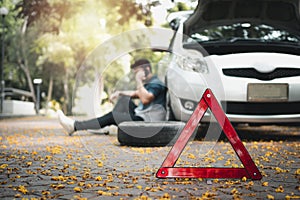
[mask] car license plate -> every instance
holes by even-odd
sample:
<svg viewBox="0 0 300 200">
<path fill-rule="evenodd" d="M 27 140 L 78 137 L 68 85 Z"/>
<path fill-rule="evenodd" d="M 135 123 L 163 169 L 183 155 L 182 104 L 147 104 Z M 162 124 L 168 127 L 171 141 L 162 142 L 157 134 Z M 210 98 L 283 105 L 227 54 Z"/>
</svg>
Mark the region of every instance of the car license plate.
<svg viewBox="0 0 300 200">
<path fill-rule="evenodd" d="M 252 83 L 254 84 L 248 84 L 248 90 L 247 94 L 248 98 L 248 101 L 266 101 L 264 102 L 273 101 L 287 101 L 288 99 L 288 84 L 258 84 Z"/>
</svg>

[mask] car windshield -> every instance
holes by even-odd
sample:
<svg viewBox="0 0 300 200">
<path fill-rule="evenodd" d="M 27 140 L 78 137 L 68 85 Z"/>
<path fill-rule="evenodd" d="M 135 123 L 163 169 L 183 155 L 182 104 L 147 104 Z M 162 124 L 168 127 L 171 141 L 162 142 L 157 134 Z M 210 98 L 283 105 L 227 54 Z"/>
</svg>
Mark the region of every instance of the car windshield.
<svg viewBox="0 0 300 200">
<path fill-rule="evenodd" d="M 191 29 L 189 35 L 184 39 L 184 43 L 187 44 L 194 43 L 195 41 L 200 43 L 211 42 L 229 42 L 248 41 L 271 42 L 282 42 L 295 43 L 300 44 L 300 37 L 293 35 L 287 31 L 264 24 L 239 23 L 229 25 L 222 25 L 213 27 L 206 29 Z"/>
</svg>

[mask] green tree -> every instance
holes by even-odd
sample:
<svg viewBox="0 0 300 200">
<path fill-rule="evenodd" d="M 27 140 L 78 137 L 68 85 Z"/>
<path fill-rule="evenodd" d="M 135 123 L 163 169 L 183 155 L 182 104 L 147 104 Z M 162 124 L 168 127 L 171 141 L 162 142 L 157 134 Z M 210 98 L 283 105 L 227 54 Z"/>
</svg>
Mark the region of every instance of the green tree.
<svg viewBox="0 0 300 200">
<path fill-rule="evenodd" d="M 8 66 L 14 66 L 14 72 L 11 77 L 11 84 L 21 88 L 29 88 L 35 102 L 35 97 L 34 88 L 32 84 L 32 77 L 37 77 L 42 76 L 43 80 L 43 86 L 48 92 L 47 101 L 53 99 L 60 100 L 64 105 L 64 109 L 70 113 L 72 104 L 71 95 L 73 91 L 71 89 L 75 82 L 76 75 L 90 52 L 103 42 L 114 35 L 122 32 L 140 27 L 141 24 L 152 25 L 147 21 L 151 20 L 151 15 L 150 8 L 155 4 L 149 3 L 144 5 L 138 4 L 133 0 L 123 0 L 119 1 L 103 0 L 35 0 L 4 0 L 5 3 L 10 6 L 11 14 L 7 19 L 9 28 L 7 40 L 9 45 L 8 54 L 6 61 Z M 94 57 L 94 62 L 88 63 L 82 79 L 88 82 L 93 73 L 95 67 L 103 67 L 104 60 Z M 107 80 L 116 80 L 125 73 L 121 70 L 121 64 L 116 61 L 114 69 L 107 73 Z M 118 49 L 127 44 L 118 43 L 113 45 Z M 129 37 L 127 43 L 133 40 Z M 109 91 L 109 86 L 104 88 Z M 17 1 L 16 5 L 12 3 Z"/>
<path fill-rule="evenodd" d="M 60 66 L 65 69 L 57 71 L 63 71 L 65 76 L 62 78 L 65 97 L 65 107 L 68 107 L 70 100 L 70 95 L 68 79 L 70 75 L 70 69 L 68 69 L 74 65 L 74 59 L 73 52 L 70 46 L 63 41 L 60 36 L 62 31 L 61 30 L 62 25 L 64 21 L 68 18 L 72 16 L 72 13 L 76 12 L 82 4 L 82 0 L 68 1 L 46 0 L 33 0 L 29 1 L 22 1 L 16 6 L 21 10 L 19 16 L 25 18 L 30 26 L 30 29 L 35 29 L 33 28 L 39 27 L 39 33 L 38 40 L 32 43 L 38 45 L 34 47 L 36 53 L 40 54 L 37 62 L 38 66 L 42 66 L 44 71 L 48 71 L 50 72 L 49 76 L 47 102 L 49 102 L 52 96 L 53 86 L 53 69 L 51 69 L 54 66 Z M 49 67 L 50 69 L 46 69 Z"/>
<path fill-rule="evenodd" d="M 34 37 L 35 32 L 27 33 L 27 20 L 16 17 L 18 15 L 18 11 L 16 8 L 15 1 L 11 1 L 7 0 L 2 2 L 4 3 L 0 6 L 5 6 L 9 9 L 9 13 L 5 19 L 5 24 L 2 30 L 3 34 L 6 36 L 4 41 L 6 45 L 5 52 L 5 76 L 5 80 L 8 80 L 8 84 L 12 87 L 16 85 L 23 89 L 29 89 L 31 93 L 34 103 L 36 99 L 35 95 L 31 75 L 31 71 L 35 71 L 31 68 L 32 64 L 31 59 L 27 59 L 34 56 L 30 50 L 30 42 Z M 20 82 L 16 81 L 13 81 L 13 77 L 17 77 Z"/>
<path fill-rule="evenodd" d="M 191 10 L 191 7 L 186 4 L 187 3 L 181 2 L 177 2 L 175 6 L 167 11 L 170 12 L 175 12 L 184 11 Z"/>
</svg>

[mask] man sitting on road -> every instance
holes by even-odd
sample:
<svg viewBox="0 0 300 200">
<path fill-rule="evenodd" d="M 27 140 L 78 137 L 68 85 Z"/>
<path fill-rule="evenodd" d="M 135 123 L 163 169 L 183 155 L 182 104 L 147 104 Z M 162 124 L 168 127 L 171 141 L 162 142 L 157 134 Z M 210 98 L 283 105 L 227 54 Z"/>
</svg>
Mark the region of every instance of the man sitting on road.
<svg viewBox="0 0 300 200">
<path fill-rule="evenodd" d="M 117 103 L 112 111 L 98 118 L 94 118 L 89 120 L 83 121 L 76 121 L 64 115 L 64 113 L 60 110 L 57 112 L 58 114 L 59 121 L 62 126 L 68 133 L 71 136 L 75 131 L 91 129 L 99 129 L 109 125 L 117 125 L 122 122 L 127 121 L 161 121 L 165 120 L 166 116 L 166 89 L 163 83 L 159 80 L 157 76 L 153 75 L 151 65 L 149 61 L 145 59 L 139 59 L 130 67 L 135 75 L 135 78 L 137 86 L 137 90 L 127 91 L 117 91 L 112 94 L 110 98 L 111 101 L 118 99 Z M 137 107 L 134 103 L 131 98 L 138 98 L 140 102 Z"/>
</svg>

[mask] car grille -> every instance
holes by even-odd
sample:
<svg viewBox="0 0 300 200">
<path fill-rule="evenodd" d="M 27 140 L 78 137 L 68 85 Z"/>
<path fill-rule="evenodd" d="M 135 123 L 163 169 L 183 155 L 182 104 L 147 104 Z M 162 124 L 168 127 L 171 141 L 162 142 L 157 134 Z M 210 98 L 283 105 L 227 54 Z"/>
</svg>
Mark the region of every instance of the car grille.
<svg viewBox="0 0 300 200">
<path fill-rule="evenodd" d="M 284 78 L 289 77 L 300 76 L 300 69 L 292 68 L 276 68 L 274 71 L 266 73 L 260 72 L 258 71 L 254 68 L 231 68 L 229 69 L 223 69 L 223 74 L 227 76 L 239 77 L 248 78 L 252 78 L 262 80 L 271 80 L 279 78 Z"/>
<path fill-rule="evenodd" d="M 230 102 L 222 102 L 222 105 L 226 105 L 226 113 L 229 114 L 238 114 L 245 115 L 243 114 L 250 115 L 275 115 L 296 114 L 300 114 L 300 102 L 232 102 L 228 101 Z"/>
</svg>

